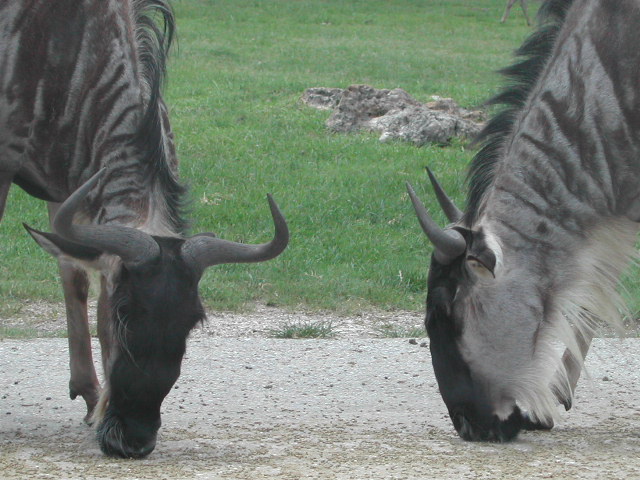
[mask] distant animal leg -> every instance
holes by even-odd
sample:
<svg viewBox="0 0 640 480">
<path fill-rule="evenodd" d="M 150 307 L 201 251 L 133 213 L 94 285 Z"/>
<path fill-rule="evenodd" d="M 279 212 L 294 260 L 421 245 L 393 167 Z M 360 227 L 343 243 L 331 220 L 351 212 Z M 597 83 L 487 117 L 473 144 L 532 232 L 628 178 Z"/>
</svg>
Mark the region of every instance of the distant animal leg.
<svg viewBox="0 0 640 480">
<path fill-rule="evenodd" d="M 583 365 L 593 337 L 592 336 L 576 335 L 577 340 L 579 344 L 580 352 L 582 359 L 577 359 L 567 348 L 565 351 L 562 358 L 562 362 L 566 371 L 566 379 L 568 383 L 569 392 L 562 392 L 556 391 L 556 395 L 560 403 L 563 404 L 567 411 L 572 408 L 572 399 L 579 379 L 582 371 Z M 568 397 L 565 395 L 568 393 Z"/>
<path fill-rule="evenodd" d="M 513 5 L 516 1 L 517 0 L 508 0 L 506 6 L 504 13 L 501 20 L 501 23 L 504 23 L 507 19 L 510 13 L 510 11 Z"/>
<path fill-rule="evenodd" d="M 89 423 L 89 420 L 98 400 L 100 388 L 93 362 L 91 347 L 91 336 L 89 328 L 87 312 L 87 303 L 89 283 L 89 279 L 86 271 L 66 256 L 59 256 L 58 261 L 65 301 L 66 309 L 71 378 L 69 384 L 70 399 L 75 399 L 79 394 L 86 401 L 87 411 L 85 422 Z M 49 213 L 51 219 L 55 213 L 56 206 L 50 204 Z"/>
<path fill-rule="evenodd" d="M 530 17 L 529 19 L 527 8 L 527 0 L 521 0 L 521 7 L 523 11 L 526 21 L 528 26 L 531 26 Z"/>
<path fill-rule="evenodd" d="M 506 6 L 505 11 L 501 19 L 501 23 L 504 23 L 507 19 L 510 13 L 510 11 L 516 0 L 508 0 Z M 528 26 L 532 25 L 531 24 L 527 9 L 527 0 L 520 0 L 520 4 L 522 9 Z"/>
</svg>

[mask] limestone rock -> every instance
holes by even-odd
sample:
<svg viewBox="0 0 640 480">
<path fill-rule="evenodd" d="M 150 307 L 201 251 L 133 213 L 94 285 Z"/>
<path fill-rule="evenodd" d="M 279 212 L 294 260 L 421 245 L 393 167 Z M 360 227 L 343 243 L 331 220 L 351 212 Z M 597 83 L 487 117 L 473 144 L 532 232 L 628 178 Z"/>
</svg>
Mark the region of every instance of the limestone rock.
<svg viewBox="0 0 640 480">
<path fill-rule="evenodd" d="M 370 129 L 381 133 L 379 141 L 384 142 L 395 139 L 405 140 L 419 146 L 429 143 L 447 144 L 454 137 L 473 138 L 479 133 L 481 126 L 474 122 L 465 120 L 455 115 L 446 112 L 430 109 L 424 105 L 410 106 L 402 110 L 393 110 L 382 116 L 369 120 Z"/>
<path fill-rule="evenodd" d="M 361 130 L 375 131 L 380 133 L 380 141 L 384 142 L 393 139 L 406 140 L 419 146 L 429 143 L 448 143 L 452 137 L 472 138 L 478 134 L 483 125 L 484 113 L 477 111 L 469 111 L 460 107 L 450 98 L 432 97 L 432 101 L 425 104 L 420 103 L 402 89 L 376 89 L 367 85 L 352 85 L 346 89 L 330 88 L 309 88 L 303 93 L 302 101 L 309 106 L 325 110 L 334 110 L 326 122 L 326 126 L 333 131 L 346 133 Z"/>
<path fill-rule="evenodd" d="M 403 90 L 398 88 L 393 90 L 383 89 L 378 89 L 365 85 L 352 85 L 343 91 L 339 103 L 326 123 L 328 128 L 337 132 L 349 132 L 369 128 L 369 122 L 373 119 L 383 116 L 393 110 L 402 110 L 410 106 L 415 106 L 420 104 Z"/>
<path fill-rule="evenodd" d="M 311 107 L 322 110 L 332 110 L 337 107 L 344 89 L 338 88 L 327 88 L 320 87 L 316 88 L 307 88 L 303 93 L 301 101 Z"/>
</svg>

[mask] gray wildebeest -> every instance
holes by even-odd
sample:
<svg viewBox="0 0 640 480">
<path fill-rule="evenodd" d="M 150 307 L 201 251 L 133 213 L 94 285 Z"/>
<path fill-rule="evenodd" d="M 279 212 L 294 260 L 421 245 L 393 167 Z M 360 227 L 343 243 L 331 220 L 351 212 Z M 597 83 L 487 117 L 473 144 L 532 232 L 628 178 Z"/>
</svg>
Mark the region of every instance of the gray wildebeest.
<svg viewBox="0 0 640 480">
<path fill-rule="evenodd" d="M 505 106 L 488 124 L 481 135 L 484 144 L 471 163 L 466 210 L 460 212 L 432 177 L 435 193 L 451 225 L 444 229 L 438 228 L 409 186 L 410 195 L 422 227 L 434 246 L 427 286 L 426 328 L 430 337 L 432 361 L 441 394 L 457 432 L 466 440 L 510 441 L 524 428 L 551 428 L 560 401 L 568 410 L 572 404 L 574 390 L 595 329 L 602 325 L 619 323 L 618 278 L 633 256 L 640 218 L 640 47 L 637 29 L 640 24 L 640 0 L 547 0 L 540 9 L 538 29 L 520 46 L 518 62 L 502 71 L 512 83 L 492 101 Z"/>
<path fill-rule="evenodd" d="M 108 456 L 144 457 L 153 450 L 160 425 L 160 405 L 178 377 L 188 334 L 206 316 L 198 294 L 198 283 L 205 268 L 214 264 L 264 261 L 281 254 L 288 242 L 288 227 L 275 202 L 268 196 L 276 233 L 268 244 L 248 245 L 226 241 L 206 233 L 186 238 L 183 207 L 186 189 L 177 179 L 177 159 L 167 111 L 161 96 L 166 57 L 174 30 L 174 16 L 167 0 L 64 0 L 54 1 L 19 0 L 0 3 L 0 214 L 4 208 L 10 184 L 15 183 L 32 195 L 48 202 L 53 234 L 27 229 L 38 243 L 58 260 L 66 304 L 71 368 L 70 396 L 83 396 L 87 407 L 87 421 L 96 420 L 99 445 Z M 101 389 L 93 366 L 87 317 L 88 266 L 100 271 L 101 285 L 98 309 L 98 326 L 105 380 Z"/>
</svg>

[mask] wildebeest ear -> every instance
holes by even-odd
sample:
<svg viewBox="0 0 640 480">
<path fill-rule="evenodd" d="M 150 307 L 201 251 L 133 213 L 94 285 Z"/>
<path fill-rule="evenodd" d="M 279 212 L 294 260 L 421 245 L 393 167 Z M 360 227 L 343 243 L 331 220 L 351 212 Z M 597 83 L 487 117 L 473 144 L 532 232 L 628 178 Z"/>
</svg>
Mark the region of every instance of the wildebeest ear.
<svg viewBox="0 0 640 480">
<path fill-rule="evenodd" d="M 59 257 L 63 255 L 69 256 L 79 260 L 88 261 L 96 260 L 103 252 L 97 249 L 77 244 L 66 240 L 53 233 L 49 233 L 36 230 L 23 223 L 23 226 L 36 242 L 47 252 L 55 257 Z"/>
</svg>

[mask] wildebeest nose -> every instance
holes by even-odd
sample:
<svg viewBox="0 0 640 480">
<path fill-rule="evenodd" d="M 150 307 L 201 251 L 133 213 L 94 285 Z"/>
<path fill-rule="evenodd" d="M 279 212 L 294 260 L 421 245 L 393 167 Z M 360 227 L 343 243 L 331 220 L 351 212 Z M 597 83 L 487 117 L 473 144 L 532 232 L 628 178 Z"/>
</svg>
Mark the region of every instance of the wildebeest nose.
<svg viewBox="0 0 640 480">
<path fill-rule="evenodd" d="M 485 424 L 475 423 L 462 413 L 456 413 L 452 415 L 452 419 L 457 432 L 461 438 L 467 441 L 507 442 L 516 438 L 522 427 L 522 418 L 519 410 L 517 410 L 506 420 L 500 420 L 497 416 L 493 416 L 493 420 Z"/>
<path fill-rule="evenodd" d="M 154 439 L 151 443 L 139 448 L 135 449 L 130 449 L 128 453 L 128 458 L 143 458 L 149 455 L 155 448 L 156 443 Z"/>
<path fill-rule="evenodd" d="M 472 425 L 468 420 L 462 413 L 459 413 L 454 416 L 453 421 L 456 430 L 461 438 L 467 441 L 475 441 L 479 440 L 481 435 L 474 429 Z"/>
<path fill-rule="evenodd" d="M 105 439 L 101 444 L 103 452 L 107 455 L 115 457 L 139 459 L 148 456 L 155 448 L 156 442 L 155 437 L 153 440 L 142 446 L 130 446 L 117 441 L 114 441 L 110 439 Z"/>
<path fill-rule="evenodd" d="M 100 447 L 104 454 L 114 457 L 139 459 L 148 456 L 154 450 L 156 443 L 156 434 L 133 437 L 130 435 L 125 435 L 123 431 L 119 428 L 113 428 L 104 433 L 98 435 Z"/>
</svg>

